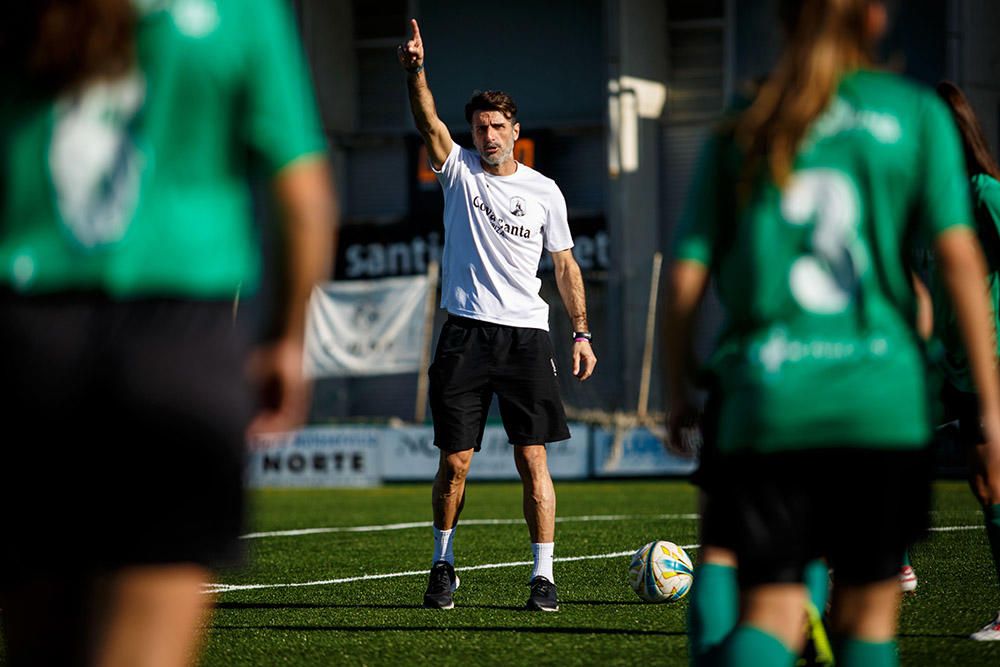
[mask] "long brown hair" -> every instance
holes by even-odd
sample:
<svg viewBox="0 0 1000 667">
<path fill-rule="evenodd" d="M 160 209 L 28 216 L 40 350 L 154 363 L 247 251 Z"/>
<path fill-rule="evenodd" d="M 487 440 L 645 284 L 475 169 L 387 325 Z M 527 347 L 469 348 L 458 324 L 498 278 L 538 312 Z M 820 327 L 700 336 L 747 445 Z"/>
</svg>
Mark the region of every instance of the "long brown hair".
<svg viewBox="0 0 1000 667">
<path fill-rule="evenodd" d="M 0 67 L 9 71 L 38 95 L 57 95 L 94 78 L 118 76 L 130 69 L 135 59 L 135 14 L 130 0 L 30 0 L 11 3 L 0 29 Z"/>
<path fill-rule="evenodd" d="M 967 170 L 970 176 L 982 173 L 1000 181 L 1000 169 L 990 151 L 984 133 L 976 115 L 964 93 L 951 81 L 940 81 L 936 88 L 937 94 L 947 103 L 959 131 L 963 146 Z"/>
<path fill-rule="evenodd" d="M 753 103 L 736 121 L 735 138 L 746 152 L 747 158 L 741 180 L 745 186 L 754 177 L 762 164 L 766 164 L 772 178 L 780 186 L 787 184 L 797 150 L 810 125 L 827 106 L 843 73 L 872 63 L 872 56 L 865 27 L 867 8 L 878 0 L 781 0 L 781 17 L 787 36 L 787 43 L 774 71 L 763 84 Z"/>
</svg>

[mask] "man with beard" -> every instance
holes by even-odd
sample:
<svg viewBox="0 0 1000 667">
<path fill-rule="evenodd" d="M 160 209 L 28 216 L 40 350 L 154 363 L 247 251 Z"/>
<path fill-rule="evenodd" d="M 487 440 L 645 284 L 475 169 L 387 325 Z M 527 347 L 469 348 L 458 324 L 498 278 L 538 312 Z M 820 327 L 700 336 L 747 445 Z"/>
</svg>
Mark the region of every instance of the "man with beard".
<svg viewBox="0 0 1000 667">
<path fill-rule="evenodd" d="M 526 609 L 538 611 L 559 611 L 552 571 L 556 496 L 547 465 L 546 443 L 570 438 L 559 393 L 554 356 L 548 332 L 548 305 L 540 298 L 537 273 L 543 247 L 552 254 L 557 285 L 573 327 L 573 373 L 581 382 L 591 375 L 596 364 L 587 319 L 583 280 L 571 250 L 573 245 L 564 197 L 554 182 L 513 159 L 513 149 L 520 132 L 515 102 L 499 90 L 476 93 L 464 108 L 476 151 L 458 146 L 437 114 L 424 69 L 424 48 L 416 20 L 412 20 L 412 37 L 398 48 L 399 62 L 406 71 L 411 111 L 427 148 L 430 162 L 443 188 L 445 240 L 442 264 L 442 305 L 450 314 L 440 334 L 430 374 L 430 398 L 436 445 L 442 452 L 433 488 L 434 552 L 424 607 L 450 610 L 459 581 L 454 569 L 453 536 L 464 501 L 465 482 L 474 452 L 480 449 L 487 415 L 493 395 L 497 395 L 501 415 L 523 486 L 523 509 L 532 544 L 534 563 Z"/>
</svg>

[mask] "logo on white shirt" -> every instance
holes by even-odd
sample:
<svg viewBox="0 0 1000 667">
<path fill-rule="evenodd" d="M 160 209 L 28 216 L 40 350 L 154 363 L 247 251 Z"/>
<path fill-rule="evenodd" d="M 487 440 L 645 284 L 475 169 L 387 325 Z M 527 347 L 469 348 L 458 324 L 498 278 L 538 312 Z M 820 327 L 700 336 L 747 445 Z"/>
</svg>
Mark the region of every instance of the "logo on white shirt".
<svg viewBox="0 0 1000 667">
<path fill-rule="evenodd" d="M 512 225 L 496 215 L 493 209 L 477 195 L 473 199 L 473 207 L 483 212 L 486 216 L 492 228 L 501 236 L 514 236 L 527 239 L 531 238 L 531 231 L 527 226 Z M 524 215 L 523 210 L 520 215 Z M 518 196 L 514 199 L 520 199 Z"/>
<path fill-rule="evenodd" d="M 510 211 L 513 216 L 522 217 L 526 214 L 526 203 L 524 199 L 518 196 L 516 196 L 511 199 L 510 206 Z"/>
</svg>

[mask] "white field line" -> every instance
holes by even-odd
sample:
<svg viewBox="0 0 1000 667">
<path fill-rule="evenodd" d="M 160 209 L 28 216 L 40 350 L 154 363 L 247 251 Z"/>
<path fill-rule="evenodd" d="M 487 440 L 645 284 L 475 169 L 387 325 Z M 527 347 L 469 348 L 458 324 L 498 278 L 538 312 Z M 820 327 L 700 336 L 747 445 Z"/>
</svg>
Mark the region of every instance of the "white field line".
<svg viewBox="0 0 1000 667">
<path fill-rule="evenodd" d="M 418 528 L 429 528 L 433 525 L 430 520 L 420 522 L 413 522 L 363 526 L 320 527 L 314 528 L 260 532 L 251 533 L 241 536 L 240 539 L 257 539 L 271 537 L 281 537 L 309 535 L 327 533 L 354 533 L 390 531 Z M 695 520 L 700 516 L 694 513 L 684 514 L 637 515 L 590 515 L 566 517 L 557 517 L 555 522 L 583 522 L 649 519 L 658 520 L 668 519 Z M 464 519 L 460 521 L 460 526 L 481 525 L 519 525 L 525 523 L 523 518 L 516 519 Z"/>
<path fill-rule="evenodd" d="M 303 587 L 329 585 L 412 576 L 426 576 L 427 569 L 302 582 L 239 585 L 218 583 L 204 586 L 203 594 L 222 593 L 231 591 Z M 672 514 L 649 516 L 614 515 L 604 515 L 573 517 L 563 517 L 563 521 L 581 521 L 612 520 L 624 518 L 676 518 L 681 519 L 698 518 L 697 514 Z M 377 530 L 400 530 L 395 526 L 418 527 L 426 527 L 431 524 L 427 522 L 416 522 L 411 524 L 388 524 L 382 527 L 372 526 L 317 529 L 309 529 L 318 532 L 371 532 Z M 633 555 L 634 550 L 601 554 L 553 558 L 557 562 L 563 562 L 614 558 Z M 468 566 L 456 568 L 457 572 L 533 565 L 533 561 L 516 561 Z M 929 528 L 931 532 L 952 532 L 984 529 L 982 525 L 966 525 L 964 526 L 946 526 Z M 523 520 L 508 520 L 504 519 L 488 520 L 476 520 L 478 525 L 489 525 L 519 523 Z M 301 531 L 280 531 L 276 534 L 289 535 L 310 534 Z M 682 549 L 698 549 L 700 544 L 682 545 Z M 252 534 L 269 537 L 275 533 Z M 473 523 L 464 520 L 463 524 Z"/>
<path fill-rule="evenodd" d="M 222 593 L 231 591 L 318 586 L 411 576 L 427 576 L 428 569 L 420 570 L 368 575 L 316 581 L 267 584 L 251 584 L 243 585 L 215 584 L 204 587 L 203 593 Z M 634 555 L 634 550 L 601 554 L 553 558 L 557 562 L 564 562 L 614 558 Z M 533 561 L 516 561 L 468 566 L 455 568 L 457 572 L 533 565 Z M 682 549 L 697 549 L 700 545 L 696 544 L 682 545 Z"/>
</svg>

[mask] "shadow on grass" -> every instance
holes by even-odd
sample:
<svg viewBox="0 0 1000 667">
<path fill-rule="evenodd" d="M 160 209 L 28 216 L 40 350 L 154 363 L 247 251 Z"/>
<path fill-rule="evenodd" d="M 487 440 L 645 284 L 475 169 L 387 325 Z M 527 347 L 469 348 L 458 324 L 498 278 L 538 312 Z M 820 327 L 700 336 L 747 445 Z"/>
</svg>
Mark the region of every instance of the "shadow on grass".
<svg viewBox="0 0 1000 667">
<path fill-rule="evenodd" d="M 219 602 L 214 605 L 215 610 L 249 610 L 272 609 L 332 609 L 345 608 L 368 609 L 416 609 L 423 607 L 418 604 L 364 604 L 360 603 L 350 604 L 320 603 L 281 603 L 253 602 L 249 603 L 239 602 Z"/>
<path fill-rule="evenodd" d="M 629 606 L 642 605 L 646 604 L 637 599 L 635 600 L 624 601 L 620 600 L 616 601 L 612 600 L 579 600 L 567 599 L 569 600 L 560 599 L 558 604 L 563 605 L 596 606 Z"/>
<path fill-rule="evenodd" d="M 261 630 L 307 632 L 319 631 L 324 632 L 369 632 L 373 633 L 392 632 L 443 632 L 524 633 L 574 635 L 616 635 L 663 637 L 685 637 L 687 632 L 681 631 L 672 632 L 666 631 L 583 627 L 541 627 L 533 626 L 497 627 L 475 626 L 351 626 L 329 625 L 212 625 L 211 631 L 232 631 Z"/>
<path fill-rule="evenodd" d="M 374 604 L 356 603 L 348 604 L 326 603 L 261 603 L 221 602 L 214 606 L 216 610 L 244 610 L 267 609 L 394 609 L 398 610 L 417 609 L 423 609 L 422 604 Z M 524 606 L 484 605 L 461 604 L 461 609 L 485 609 L 515 611 L 524 611 Z"/>
<path fill-rule="evenodd" d="M 326 603 L 278 603 L 256 602 L 219 602 L 214 605 L 215 610 L 292 609 L 422 609 L 422 604 L 374 604 L 356 603 L 348 604 Z M 631 606 L 644 603 L 628 601 L 588 600 L 559 600 L 560 605 L 577 606 Z M 461 604 L 461 609 L 484 609 L 518 611 L 524 610 L 524 606 Z"/>
<path fill-rule="evenodd" d="M 964 640 L 969 638 L 969 634 L 961 634 L 955 633 L 951 634 L 937 633 L 918 633 L 913 632 L 909 633 L 901 633 L 896 636 L 901 639 L 910 638 L 922 638 L 951 639 L 960 639 Z"/>
</svg>

